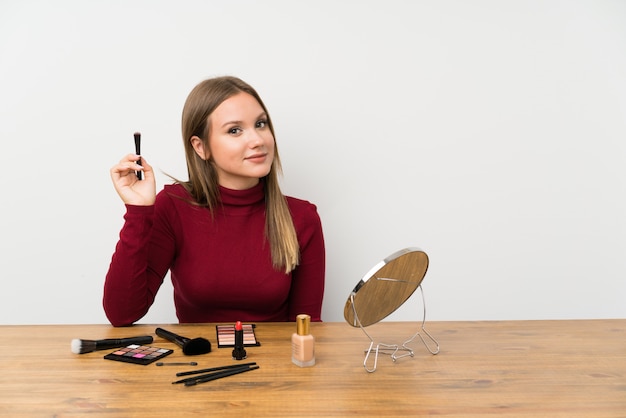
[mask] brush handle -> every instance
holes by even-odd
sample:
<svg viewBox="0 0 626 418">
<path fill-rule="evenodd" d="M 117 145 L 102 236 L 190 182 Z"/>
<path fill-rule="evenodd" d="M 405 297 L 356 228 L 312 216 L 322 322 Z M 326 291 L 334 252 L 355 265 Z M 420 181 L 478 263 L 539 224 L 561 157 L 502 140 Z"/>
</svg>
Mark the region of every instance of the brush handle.
<svg viewBox="0 0 626 418">
<path fill-rule="evenodd" d="M 150 344 L 154 341 L 152 336 L 138 336 L 140 337 L 135 337 L 120 339 L 107 339 L 99 340 L 95 341 L 96 350 L 101 350 L 114 348 L 125 347 L 129 345 L 135 344 L 140 345 Z"/>
<path fill-rule="evenodd" d="M 190 371 L 176 373 L 177 378 L 178 377 L 201 374 L 207 374 L 211 372 L 242 368 L 253 366 L 257 364 L 256 362 L 252 362 L 248 363 L 238 364 L 233 365 L 221 366 Z M 182 380 L 172 383 L 183 383 L 187 380 Z"/>
<path fill-rule="evenodd" d="M 189 341 L 189 338 L 183 337 L 174 333 L 161 328 L 156 328 L 155 334 L 171 342 L 175 343 L 181 347 L 188 341 Z"/>
<path fill-rule="evenodd" d="M 184 386 L 193 386 L 197 384 L 204 383 L 230 376 L 254 370 L 259 368 L 258 364 L 254 366 L 244 367 L 235 368 L 202 376 L 202 375 L 184 382 Z"/>
</svg>

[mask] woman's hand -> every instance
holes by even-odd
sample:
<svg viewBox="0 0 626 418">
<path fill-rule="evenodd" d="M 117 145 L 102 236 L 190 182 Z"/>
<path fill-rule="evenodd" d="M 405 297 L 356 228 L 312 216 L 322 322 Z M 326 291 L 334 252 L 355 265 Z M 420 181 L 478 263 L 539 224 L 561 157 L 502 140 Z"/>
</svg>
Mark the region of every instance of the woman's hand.
<svg viewBox="0 0 626 418">
<path fill-rule="evenodd" d="M 133 154 L 128 154 L 116 165 L 111 168 L 110 173 L 116 191 L 125 204 L 141 206 L 149 206 L 154 204 L 156 197 L 156 186 L 154 174 L 152 168 L 143 157 Z M 136 171 L 143 171 L 143 181 L 137 178 Z M 136 162 L 141 158 L 141 166 Z"/>
</svg>

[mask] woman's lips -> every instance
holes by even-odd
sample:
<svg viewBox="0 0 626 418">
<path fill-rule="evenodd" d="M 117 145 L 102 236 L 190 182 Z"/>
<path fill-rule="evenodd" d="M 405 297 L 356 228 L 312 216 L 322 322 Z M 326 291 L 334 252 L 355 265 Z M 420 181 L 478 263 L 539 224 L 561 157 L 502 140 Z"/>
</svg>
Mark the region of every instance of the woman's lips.
<svg viewBox="0 0 626 418">
<path fill-rule="evenodd" d="M 255 154 L 245 158 L 245 160 L 256 163 L 263 162 L 266 160 L 267 154 L 265 153 L 263 154 Z"/>
</svg>

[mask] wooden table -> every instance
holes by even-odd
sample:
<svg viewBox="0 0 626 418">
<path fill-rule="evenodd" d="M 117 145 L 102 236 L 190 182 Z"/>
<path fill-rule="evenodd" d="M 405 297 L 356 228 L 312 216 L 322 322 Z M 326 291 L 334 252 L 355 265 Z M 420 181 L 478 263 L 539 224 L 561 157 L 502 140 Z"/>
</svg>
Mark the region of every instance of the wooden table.
<svg viewBox="0 0 626 418">
<path fill-rule="evenodd" d="M 441 352 L 432 356 L 419 341 L 414 343 L 415 355 L 393 362 L 389 356 L 380 357 L 377 372 L 369 373 L 363 369 L 364 350 L 370 343 L 362 331 L 342 323 L 312 323 L 312 332 L 316 338 L 317 365 L 311 368 L 299 368 L 291 363 L 290 336 L 294 329 L 294 323 L 259 323 L 255 331 L 262 346 L 248 348 L 248 361 L 256 361 L 261 369 L 192 387 L 171 384 L 176 372 L 193 368 L 185 367 L 127 364 L 102 359 L 110 350 L 78 355 L 69 351 L 72 338 L 91 339 L 116 338 L 148 334 L 153 336 L 156 325 L 115 328 L 105 325 L 0 326 L 0 417 L 76 417 L 100 415 L 110 417 L 236 416 L 241 417 L 374 416 L 378 417 L 435 415 L 453 417 L 483 417 L 493 415 L 508 417 L 626 417 L 626 320 L 541 321 L 427 322 L 427 330 L 440 342 Z M 183 336 L 209 338 L 215 347 L 211 353 L 196 357 L 183 356 L 181 348 L 156 336 L 153 345 L 176 350 L 166 361 L 198 361 L 201 368 L 235 363 L 228 348 L 216 348 L 215 324 L 196 325 L 159 325 Z M 418 323 L 386 322 L 366 328 L 375 340 L 386 342 L 400 342 L 418 329 Z"/>
</svg>

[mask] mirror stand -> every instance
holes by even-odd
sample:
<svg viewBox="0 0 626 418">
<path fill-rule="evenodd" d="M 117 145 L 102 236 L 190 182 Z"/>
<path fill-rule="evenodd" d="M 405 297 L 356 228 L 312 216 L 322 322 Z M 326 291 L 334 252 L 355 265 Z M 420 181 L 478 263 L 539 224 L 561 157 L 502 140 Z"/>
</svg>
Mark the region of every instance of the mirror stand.
<svg viewBox="0 0 626 418">
<path fill-rule="evenodd" d="M 393 362 L 400 358 L 409 356 L 414 357 L 414 350 L 408 346 L 418 335 L 426 348 L 431 354 L 435 355 L 439 353 L 440 347 L 436 339 L 425 329 L 426 313 L 426 309 L 424 293 L 421 284 L 419 287 L 422 298 L 423 312 L 421 325 L 420 329 L 400 346 L 397 344 L 375 343 L 374 339 L 368 334 L 358 317 L 353 292 L 350 298 L 355 321 L 370 341 L 369 347 L 365 352 L 365 358 L 363 364 L 364 369 L 371 374 L 376 371 L 379 353 L 385 354 L 389 354 Z M 368 360 L 373 351 L 374 353 L 373 368 L 368 367 Z M 429 345 L 434 343 L 434 349 Z M 429 343 L 424 337 L 425 336 L 431 342 Z"/>
</svg>

